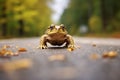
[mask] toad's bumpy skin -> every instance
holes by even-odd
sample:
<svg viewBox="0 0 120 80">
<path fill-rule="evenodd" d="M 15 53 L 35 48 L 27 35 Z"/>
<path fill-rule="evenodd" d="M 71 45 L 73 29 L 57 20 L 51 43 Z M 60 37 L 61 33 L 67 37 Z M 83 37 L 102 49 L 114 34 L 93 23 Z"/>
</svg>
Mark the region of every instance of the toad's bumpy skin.
<svg viewBox="0 0 120 80">
<path fill-rule="evenodd" d="M 51 44 L 52 45 L 56 45 L 60 46 L 65 43 L 66 43 L 66 47 L 70 48 L 74 48 L 74 41 L 72 37 L 71 35 L 70 37 L 69 33 L 68 35 L 64 25 L 62 24 L 59 26 L 57 26 L 53 24 L 51 24 L 48 28 L 46 32 L 41 38 L 40 42 L 40 46 L 38 46 L 42 49 L 44 49 L 48 48 L 47 43 L 47 42 Z"/>
</svg>

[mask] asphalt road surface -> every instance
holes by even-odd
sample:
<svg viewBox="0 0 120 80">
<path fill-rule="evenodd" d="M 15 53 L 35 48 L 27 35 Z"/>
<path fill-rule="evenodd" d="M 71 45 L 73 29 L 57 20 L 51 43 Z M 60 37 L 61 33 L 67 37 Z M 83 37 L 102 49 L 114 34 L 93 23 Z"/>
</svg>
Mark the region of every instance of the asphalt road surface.
<svg viewBox="0 0 120 80">
<path fill-rule="evenodd" d="M 76 48 L 75 50 L 71 51 L 67 50 L 66 48 L 58 47 L 51 47 L 48 49 L 37 49 L 37 47 L 39 44 L 39 38 L 32 38 L 16 39 L 0 40 L 0 48 L 5 45 L 7 45 L 12 46 L 8 49 L 11 50 L 14 52 L 16 52 L 18 47 L 22 47 L 27 49 L 27 51 L 25 52 L 20 53 L 19 56 L 14 56 L 7 58 L 0 57 L 0 64 L 3 64 L 7 62 L 11 62 L 23 59 L 30 59 L 33 65 L 25 69 L 20 69 L 12 71 L 12 73 L 9 71 L 11 74 L 8 74 L 7 71 L 1 71 L 0 72 L 0 80 L 120 80 L 120 39 L 114 39 L 88 38 L 84 38 L 74 37 Z M 103 53 L 107 52 L 111 52 L 109 51 L 113 51 L 117 53 L 119 55 L 115 56 L 117 57 L 111 58 L 102 57 Z M 53 59 L 55 58 L 50 56 L 59 55 L 57 54 L 62 55 L 62 58 L 61 58 Z"/>
</svg>

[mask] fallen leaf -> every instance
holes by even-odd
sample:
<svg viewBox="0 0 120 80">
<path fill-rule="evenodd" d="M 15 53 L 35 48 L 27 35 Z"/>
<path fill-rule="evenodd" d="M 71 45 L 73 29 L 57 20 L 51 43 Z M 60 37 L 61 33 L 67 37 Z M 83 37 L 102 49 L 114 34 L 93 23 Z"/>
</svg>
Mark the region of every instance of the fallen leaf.
<svg viewBox="0 0 120 80">
<path fill-rule="evenodd" d="M 113 58 L 117 56 L 117 52 L 113 51 L 110 51 L 108 55 L 110 57 L 108 58 Z"/>
<path fill-rule="evenodd" d="M 17 70 L 29 68 L 31 66 L 32 66 L 31 60 L 27 59 L 20 59 L 22 60 L 18 60 L 10 62 L 3 63 L 1 66 L 2 66 L 2 70 L 8 72 L 14 71 Z"/>
<path fill-rule="evenodd" d="M 13 54 L 13 52 L 9 50 L 3 49 L 1 50 L 0 51 L 0 56 L 12 56 Z"/>
<path fill-rule="evenodd" d="M 51 55 L 51 56 L 47 58 L 51 61 L 59 60 L 62 61 L 65 59 L 65 55 L 61 54 L 54 54 L 56 55 Z"/>
<path fill-rule="evenodd" d="M 7 49 L 11 47 L 7 45 L 3 45 L 1 49 L 0 50 L 0 57 L 4 57 L 17 56 L 19 55 L 19 52 L 26 52 L 27 51 L 26 48 L 18 48 L 18 51 L 16 52 L 12 52 L 14 51 Z M 18 46 L 15 46 L 16 49 Z M 14 48 L 14 47 L 13 46 L 13 48 Z"/>
<path fill-rule="evenodd" d="M 70 48 L 72 47 L 66 49 L 69 51 L 73 51 L 74 49 L 75 48 Z"/>
<path fill-rule="evenodd" d="M 90 55 L 90 59 L 96 60 L 97 59 L 100 57 L 98 54 L 94 53 Z"/>
<path fill-rule="evenodd" d="M 11 47 L 8 45 L 4 45 L 2 48 L 4 49 L 9 48 Z"/>
<path fill-rule="evenodd" d="M 116 53 L 118 52 L 112 51 L 104 53 L 103 53 L 102 57 L 105 58 L 113 58 L 117 57 L 118 54 Z"/>
<path fill-rule="evenodd" d="M 26 52 L 28 50 L 25 48 L 20 48 L 19 47 L 18 52 Z"/>
<path fill-rule="evenodd" d="M 108 53 L 103 53 L 102 56 L 104 58 L 108 58 L 108 56 L 109 58 Z"/>
</svg>

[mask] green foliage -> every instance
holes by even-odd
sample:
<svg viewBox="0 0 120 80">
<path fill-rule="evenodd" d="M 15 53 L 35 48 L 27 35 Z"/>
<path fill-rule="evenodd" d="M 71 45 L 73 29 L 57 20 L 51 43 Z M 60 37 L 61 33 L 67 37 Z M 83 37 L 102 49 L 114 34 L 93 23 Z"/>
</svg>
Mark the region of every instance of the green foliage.
<svg viewBox="0 0 120 80">
<path fill-rule="evenodd" d="M 1 25 L 0 31 L 0 35 L 5 36 L 39 36 L 37 35 L 43 34 L 43 33 L 45 29 L 51 22 L 51 13 L 52 13 L 50 8 L 49 7 L 47 3 L 51 1 L 49 0 L 0 0 L 0 27 Z M 6 35 L 1 34 L 4 32 L 3 27 L 6 27 L 7 32 Z M 8 25 L 7 26 L 3 26 L 4 23 Z M 5 18 L 4 16 L 5 14 Z"/>
<path fill-rule="evenodd" d="M 80 25 L 87 25 L 89 30 L 89 32 L 99 33 L 104 32 L 112 32 L 119 31 L 120 29 L 120 4 L 119 6 L 120 0 L 70 0 L 70 4 L 69 2 L 68 8 L 65 9 L 64 12 L 61 17 L 60 22 L 60 23 L 64 23 L 68 27 L 69 30 L 74 30 L 72 31 L 68 31 L 71 32 L 76 32 L 76 30 L 78 30 Z M 72 28 L 73 29 L 69 29 L 71 27 L 68 26 L 72 26 Z"/>
<path fill-rule="evenodd" d="M 86 24 L 87 23 L 88 15 L 88 3 L 85 2 L 88 0 L 71 0 L 70 4 L 66 10 L 64 12 L 60 20 L 60 23 L 64 23 L 64 24 L 72 26 L 77 27 L 81 24 Z"/>
<path fill-rule="evenodd" d="M 96 16 L 91 16 L 91 18 L 89 18 L 89 26 L 91 31 L 95 33 L 101 32 L 102 27 L 101 22 L 101 21 L 100 17 Z"/>
</svg>

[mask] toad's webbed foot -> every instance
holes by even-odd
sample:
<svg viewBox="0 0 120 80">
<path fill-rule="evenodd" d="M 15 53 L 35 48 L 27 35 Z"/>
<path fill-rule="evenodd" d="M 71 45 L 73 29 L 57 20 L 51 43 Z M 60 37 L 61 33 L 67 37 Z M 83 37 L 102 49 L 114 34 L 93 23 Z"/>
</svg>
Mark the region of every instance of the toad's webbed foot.
<svg viewBox="0 0 120 80">
<path fill-rule="evenodd" d="M 48 48 L 47 45 L 42 45 L 41 44 L 40 49 L 47 49 Z"/>
<path fill-rule="evenodd" d="M 39 48 L 43 49 L 47 49 L 48 48 L 46 42 L 47 44 L 47 38 L 46 40 L 47 35 L 43 35 L 40 40 L 40 44 Z"/>
<path fill-rule="evenodd" d="M 73 36 L 67 35 L 66 43 L 67 41 L 66 46 L 68 48 L 74 48 L 75 46 L 74 45 L 74 41 L 72 37 Z"/>
</svg>

